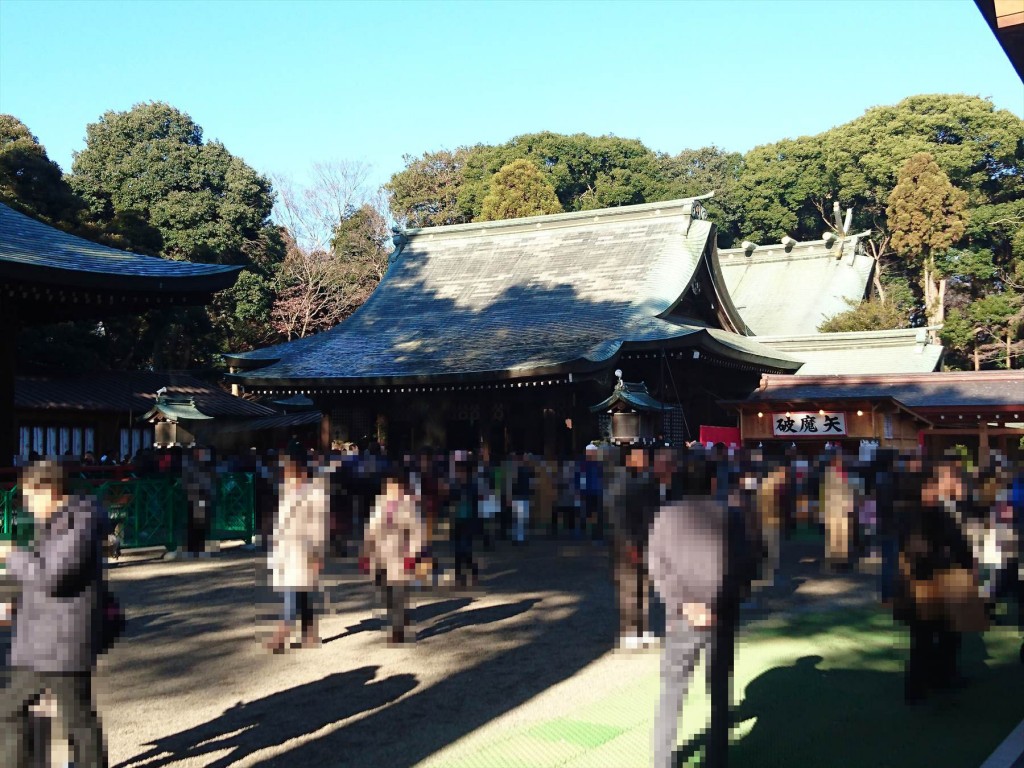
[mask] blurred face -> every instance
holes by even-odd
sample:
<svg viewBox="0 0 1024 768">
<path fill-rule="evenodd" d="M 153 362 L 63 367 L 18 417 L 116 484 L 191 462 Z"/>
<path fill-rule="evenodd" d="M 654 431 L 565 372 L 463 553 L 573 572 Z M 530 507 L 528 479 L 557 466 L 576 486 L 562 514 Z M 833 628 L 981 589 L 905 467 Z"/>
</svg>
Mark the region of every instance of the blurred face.
<svg viewBox="0 0 1024 768">
<path fill-rule="evenodd" d="M 54 487 L 48 484 L 30 484 L 24 486 L 22 490 L 25 505 L 36 520 L 45 521 L 49 519 L 60 505 L 61 496 Z"/>
<path fill-rule="evenodd" d="M 298 480 L 301 476 L 301 469 L 299 464 L 291 458 L 287 458 L 282 461 L 282 470 L 283 476 L 286 481 L 293 481 Z"/>
<path fill-rule="evenodd" d="M 396 499 L 402 496 L 402 486 L 396 478 L 387 478 L 385 485 L 385 494 L 388 499 Z"/>
<path fill-rule="evenodd" d="M 937 468 L 936 479 L 939 494 L 945 498 L 956 500 L 963 498 L 964 493 L 964 489 L 960 474 L 953 466 L 943 464 Z"/>
<path fill-rule="evenodd" d="M 635 449 L 630 451 L 627 457 L 626 464 L 630 469 L 640 470 L 644 469 L 646 465 L 646 452 L 642 449 Z"/>
</svg>

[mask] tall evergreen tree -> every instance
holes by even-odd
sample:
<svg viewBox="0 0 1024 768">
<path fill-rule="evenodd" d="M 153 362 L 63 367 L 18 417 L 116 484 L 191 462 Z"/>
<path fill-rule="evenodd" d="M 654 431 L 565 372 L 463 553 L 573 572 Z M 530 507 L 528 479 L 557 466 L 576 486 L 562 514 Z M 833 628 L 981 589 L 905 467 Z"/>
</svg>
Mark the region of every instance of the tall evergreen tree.
<svg viewBox="0 0 1024 768">
<path fill-rule="evenodd" d="M 918 267 L 928 325 L 939 326 L 943 323 L 946 279 L 938 268 L 937 257 L 958 242 L 965 232 L 967 194 L 953 186 L 930 153 L 917 153 L 905 162 L 899 172 L 896 185 L 889 197 L 887 211 L 888 225 L 892 235 L 892 247 L 895 252 Z"/>
<path fill-rule="evenodd" d="M 559 213 L 562 209 L 554 188 L 545 178 L 542 172 L 530 160 L 520 159 L 512 162 L 502 168 L 492 177 L 488 194 L 484 197 L 479 221 L 498 220 L 524 217 L 536 215 Z"/>
</svg>

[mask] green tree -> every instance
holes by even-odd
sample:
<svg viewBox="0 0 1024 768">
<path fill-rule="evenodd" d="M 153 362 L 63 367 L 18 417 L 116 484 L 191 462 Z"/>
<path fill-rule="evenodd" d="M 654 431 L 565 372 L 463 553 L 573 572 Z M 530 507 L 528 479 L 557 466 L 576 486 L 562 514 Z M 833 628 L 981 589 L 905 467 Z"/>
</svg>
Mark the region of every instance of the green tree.
<svg viewBox="0 0 1024 768">
<path fill-rule="evenodd" d="M 459 207 L 459 194 L 464 181 L 464 170 L 468 157 L 480 148 L 461 147 L 453 151 L 445 150 L 426 152 L 418 158 L 408 154 L 403 157 L 405 168 L 392 176 L 384 188 L 387 193 L 391 215 L 401 224 L 412 227 L 425 227 L 464 223 L 472 220 L 472 212 Z"/>
<path fill-rule="evenodd" d="M 257 320 L 252 308 L 268 297 L 254 303 L 253 295 L 275 284 L 273 277 L 285 251 L 279 231 L 269 220 L 274 198 L 271 183 L 216 141 L 204 142 L 202 128 L 189 116 L 166 103 L 142 103 L 125 112 L 110 111 L 86 128 L 86 148 L 75 155 L 70 183 L 86 204 L 82 214 L 131 250 L 183 260 L 242 265 L 248 273 L 236 288 L 218 295 L 208 307 L 155 312 L 142 317 L 116 319 L 102 323 L 111 358 L 128 367 L 144 366 L 205 367 L 217 364 L 219 352 L 248 348 L 267 339 L 258 322 L 268 323 L 269 309 Z"/>
<path fill-rule="evenodd" d="M 489 192 L 483 201 L 480 220 L 498 220 L 561 212 L 562 208 L 554 188 L 545 178 L 543 173 L 530 160 L 520 159 L 512 162 L 500 169 L 491 179 Z"/>
<path fill-rule="evenodd" d="M 884 302 L 879 299 L 870 299 L 858 303 L 854 303 L 850 310 L 829 318 L 820 325 L 818 330 L 822 333 L 884 330 L 905 327 L 907 318 L 905 314 L 897 307 L 890 303 Z"/>
<path fill-rule="evenodd" d="M 821 332 L 872 331 L 905 328 L 910 326 L 914 303 L 914 294 L 906 280 L 901 278 L 888 278 L 883 293 L 860 302 L 849 302 L 851 309 L 826 319 L 817 329 Z"/>
<path fill-rule="evenodd" d="M 639 203 L 664 198 L 657 195 L 664 187 L 659 178 L 658 156 L 638 140 L 607 136 L 595 137 L 584 134 L 563 135 L 551 132 L 520 135 L 500 146 L 479 148 L 468 157 L 458 198 L 460 209 L 473 211 L 474 220 L 481 220 L 483 201 L 491 189 L 491 178 L 501 169 L 518 159 L 527 159 L 545 175 L 555 192 L 562 209 L 567 211 L 586 210 Z"/>
<path fill-rule="evenodd" d="M 886 206 L 900 167 L 915 154 L 928 151 L 957 187 L 966 191 L 973 206 L 1019 200 L 1024 182 L 1024 121 L 1007 110 L 996 110 L 991 101 L 975 96 L 935 94 L 909 97 L 894 105 L 871 108 L 858 118 L 817 135 L 785 140 L 754 148 L 746 154 L 737 199 L 743 235 L 755 241 L 775 240 L 786 234 L 803 240 L 818 237 L 833 200 L 841 200 L 855 209 L 855 227 L 885 233 Z"/>
<path fill-rule="evenodd" d="M 1012 368 L 1014 359 L 1024 353 L 1024 344 L 1020 340 L 1020 332 L 1024 319 L 1022 296 L 1008 291 L 979 298 L 966 306 L 951 309 L 940 333 L 941 340 L 954 355 L 949 362 L 955 367 L 965 367 L 969 364 L 977 371 L 987 364 L 1002 362 L 1002 367 Z"/>
<path fill-rule="evenodd" d="M 275 198 L 269 181 L 216 141 L 204 143 L 202 128 L 188 115 L 162 102 L 138 104 L 126 112 L 109 111 L 86 129 L 86 148 L 75 155 L 71 185 L 87 204 L 90 215 L 99 222 L 109 222 L 126 212 L 133 212 L 161 232 L 163 255 L 184 260 L 246 265 L 275 259 L 257 251 L 275 245 L 269 218 Z"/>
<path fill-rule="evenodd" d="M 924 298 L 926 318 L 929 325 L 941 325 L 943 321 L 946 280 L 936 265 L 938 256 L 959 241 L 965 231 L 967 194 L 954 186 L 929 153 L 923 152 L 914 155 L 904 163 L 899 172 L 896 185 L 889 197 L 887 212 L 888 226 L 892 234 L 892 248 L 899 255 L 920 268 L 920 284 Z"/>
<path fill-rule="evenodd" d="M 45 149 L 24 123 L 12 115 L 0 114 L 0 202 L 10 205 L 29 215 L 45 220 L 49 223 L 75 223 L 78 212 L 83 206 L 63 177 L 60 167 L 48 157 Z"/>
<path fill-rule="evenodd" d="M 710 146 L 692 150 L 685 150 L 674 156 L 662 155 L 658 157 L 658 185 L 651 201 L 701 196 L 714 191 L 715 197 L 703 201 L 711 220 L 715 222 L 718 233 L 718 246 L 724 248 L 733 247 L 739 239 L 739 212 L 736 206 L 736 190 L 744 167 L 743 156 L 739 153 L 726 151 L 715 146 Z"/>
</svg>

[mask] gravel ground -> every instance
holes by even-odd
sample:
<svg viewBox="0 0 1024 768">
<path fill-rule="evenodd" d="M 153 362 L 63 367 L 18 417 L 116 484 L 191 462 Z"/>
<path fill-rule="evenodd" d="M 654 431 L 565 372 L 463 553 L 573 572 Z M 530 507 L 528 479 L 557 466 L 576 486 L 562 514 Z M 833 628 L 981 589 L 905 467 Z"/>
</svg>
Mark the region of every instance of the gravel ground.
<svg viewBox="0 0 1024 768">
<path fill-rule="evenodd" d="M 537 540 L 521 548 L 505 544 L 481 556 L 481 584 L 476 590 L 428 590 L 415 594 L 412 615 L 417 643 L 397 647 L 386 644 L 377 593 L 351 560 L 336 560 L 328 564 L 325 614 L 319 625 L 324 647 L 270 655 L 256 642 L 268 633 L 279 603 L 266 587 L 261 556 L 233 549 L 205 561 L 166 561 L 153 556 L 126 557 L 110 569 L 111 582 L 129 614 L 129 632 L 98 665 L 96 695 L 106 734 L 111 766 L 413 766 L 478 730 L 493 730 L 557 715 L 564 705 L 597 701 L 656 661 L 656 650 L 625 654 L 613 652 L 616 624 L 607 548 L 594 544 L 569 544 Z M 793 544 L 787 550 L 785 567 L 774 585 L 746 609 L 750 621 L 785 611 L 862 604 L 871 599 L 868 577 L 858 574 L 822 578 L 813 544 Z"/>
<path fill-rule="evenodd" d="M 211 560 L 131 563 L 111 568 L 111 582 L 130 613 L 130 632 L 99 665 L 96 689 L 112 766 L 389 766 L 412 765 L 567 678 L 606 653 L 613 641 L 615 620 L 606 550 L 595 545 L 564 546 L 538 540 L 521 549 L 504 546 L 482 556 L 481 587 L 471 591 L 434 591 L 417 594 L 412 615 L 418 642 L 397 647 L 386 644 L 375 591 L 349 561 L 332 562 L 327 575 L 327 612 L 320 625 L 322 649 L 296 649 L 278 657 L 265 652 L 255 640 L 269 629 L 276 603 L 264 586 L 258 556 L 226 553 Z"/>
</svg>

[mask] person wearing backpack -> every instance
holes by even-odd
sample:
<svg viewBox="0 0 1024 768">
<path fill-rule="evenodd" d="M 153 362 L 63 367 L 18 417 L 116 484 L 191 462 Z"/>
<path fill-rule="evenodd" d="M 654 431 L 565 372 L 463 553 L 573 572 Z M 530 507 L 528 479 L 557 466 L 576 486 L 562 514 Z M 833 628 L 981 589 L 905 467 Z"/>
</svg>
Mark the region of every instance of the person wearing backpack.
<svg viewBox="0 0 1024 768">
<path fill-rule="evenodd" d="M 68 494 L 65 468 L 53 461 L 39 461 L 25 468 L 20 482 L 25 503 L 35 520 L 35 544 L 30 548 L 14 548 L 4 557 L 4 577 L 17 583 L 21 594 L 16 604 L 8 686 L 0 697 L 0 766 L 20 766 L 26 764 L 29 707 L 46 690 L 54 697 L 73 751 L 75 768 L 98 768 L 107 766 L 106 750 L 92 692 L 92 676 L 98 654 L 109 646 L 103 612 L 108 593 L 104 584 L 102 546 L 109 525 L 103 508 L 91 497 Z"/>
</svg>

